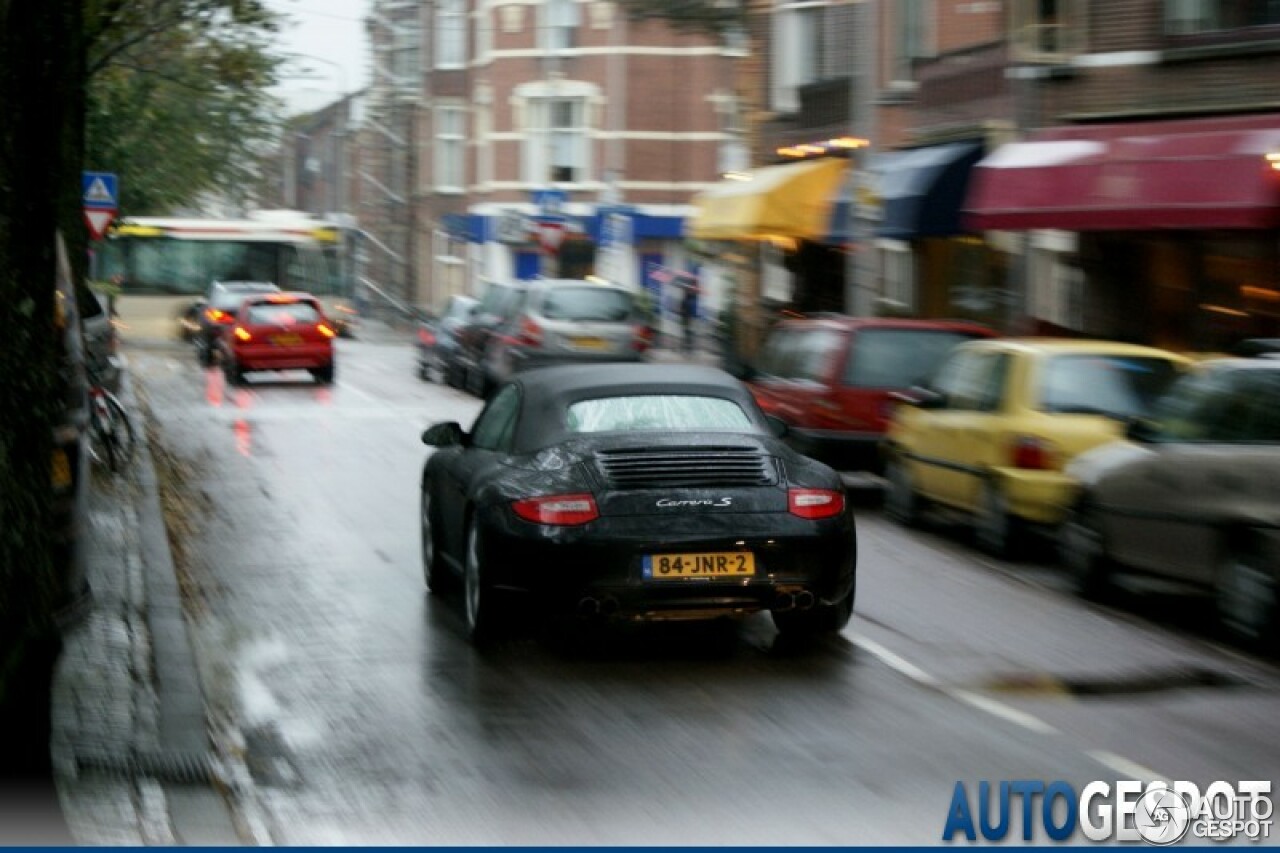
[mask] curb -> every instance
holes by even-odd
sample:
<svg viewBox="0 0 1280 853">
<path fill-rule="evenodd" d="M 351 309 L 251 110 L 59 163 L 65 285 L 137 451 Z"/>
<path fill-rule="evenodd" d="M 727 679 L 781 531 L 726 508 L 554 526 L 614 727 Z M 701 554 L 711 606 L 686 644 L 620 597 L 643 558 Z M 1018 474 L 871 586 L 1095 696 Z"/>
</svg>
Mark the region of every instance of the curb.
<svg viewBox="0 0 1280 853">
<path fill-rule="evenodd" d="M 217 789 L 222 767 L 212 749 L 202 690 L 164 520 L 155 463 L 130 371 L 123 370 L 119 395 L 133 419 L 138 442 L 131 468 L 117 476 L 96 470 L 88 483 L 90 511 L 86 547 L 93 591 L 92 606 L 83 624 L 67 632 L 52 691 L 52 758 L 64 816 L 79 844 L 240 845 L 244 842 L 226 798 Z"/>
</svg>

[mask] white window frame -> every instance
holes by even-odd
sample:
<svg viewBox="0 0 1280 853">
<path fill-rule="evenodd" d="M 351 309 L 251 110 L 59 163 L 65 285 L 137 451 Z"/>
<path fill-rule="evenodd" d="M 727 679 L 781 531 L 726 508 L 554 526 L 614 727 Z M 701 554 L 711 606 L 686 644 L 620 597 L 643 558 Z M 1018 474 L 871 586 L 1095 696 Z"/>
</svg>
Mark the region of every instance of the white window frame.
<svg viewBox="0 0 1280 853">
<path fill-rule="evenodd" d="M 435 109 L 434 136 L 434 182 L 436 192 L 459 194 L 466 192 L 466 131 L 467 109 L 459 104 L 438 104 Z"/>
<path fill-rule="evenodd" d="M 594 181 L 594 153 L 596 129 L 592 123 L 598 112 L 593 106 L 598 96 L 598 89 L 593 84 L 561 80 L 557 81 L 539 81 L 518 86 L 513 94 L 517 115 L 523 115 L 522 166 L 522 182 L 538 188 L 553 183 L 587 184 Z M 563 164 L 572 166 L 574 173 L 571 181 L 553 181 L 548 157 L 555 142 L 549 138 L 549 124 L 551 104 L 569 102 L 576 111 L 577 124 L 562 131 L 562 135 L 576 133 L 576 162 Z"/>
<path fill-rule="evenodd" d="M 779 2 L 773 13 L 772 87 L 771 99 L 773 110 L 781 112 L 796 112 L 799 108 L 798 88 L 822 78 L 824 70 L 824 37 L 822 17 L 829 3 L 824 0 L 794 0 L 790 2 Z"/>
<path fill-rule="evenodd" d="M 435 13 L 435 68 L 444 70 L 465 68 L 467 63 L 467 53 L 468 17 L 467 0 L 436 0 Z"/>
<path fill-rule="evenodd" d="M 935 53 L 934 28 L 934 0 L 896 0 L 891 6 L 893 17 L 891 80 L 901 88 L 902 84 L 915 85 L 914 60 L 931 56 Z"/>
<path fill-rule="evenodd" d="M 545 52 L 553 54 L 571 50 L 579 46 L 580 32 L 582 25 L 580 4 L 575 0 L 543 0 L 540 10 L 541 17 L 539 29 L 539 46 Z"/>
<path fill-rule="evenodd" d="M 902 240 L 878 239 L 876 243 L 878 264 L 881 272 L 882 294 L 885 299 L 913 314 L 918 310 L 915 259 L 911 244 Z"/>
</svg>

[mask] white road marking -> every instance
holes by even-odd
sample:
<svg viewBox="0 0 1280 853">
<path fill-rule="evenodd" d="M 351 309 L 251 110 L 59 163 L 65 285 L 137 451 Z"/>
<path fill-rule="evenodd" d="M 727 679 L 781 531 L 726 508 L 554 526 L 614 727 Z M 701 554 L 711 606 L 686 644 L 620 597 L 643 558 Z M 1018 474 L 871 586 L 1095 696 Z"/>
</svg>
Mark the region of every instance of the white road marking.
<svg viewBox="0 0 1280 853">
<path fill-rule="evenodd" d="M 1090 757 L 1119 774 L 1121 778 L 1145 782 L 1160 781 L 1171 781 L 1168 777 L 1142 765 L 1108 751 L 1104 750 L 1092 750 L 1087 753 Z"/>
</svg>

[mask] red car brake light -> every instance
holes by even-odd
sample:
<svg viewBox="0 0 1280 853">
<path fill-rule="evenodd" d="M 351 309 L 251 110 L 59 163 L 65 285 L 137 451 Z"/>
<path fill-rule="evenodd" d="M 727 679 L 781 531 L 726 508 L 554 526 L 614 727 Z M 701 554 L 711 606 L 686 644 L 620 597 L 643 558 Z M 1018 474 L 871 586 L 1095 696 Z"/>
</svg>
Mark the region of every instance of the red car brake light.
<svg viewBox="0 0 1280 853">
<path fill-rule="evenodd" d="M 332 338 L 336 337 L 336 331 L 324 323 L 318 323 L 316 326 L 316 330 L 322 335 L 327 338 Z"/>
<path fill-rule="evenodd" d="M 1012 453 L 1012 463 L 1015 468 L 1030 470 L 1051 470 L 1055 469 L 1056 454 L 1052 443 L 1034 436 L 1019 436 L 1015 441 Z"/>
<path fill-rule="evenodd" d="M 535 347 L 540 346 L 542 342 L 542 328 L 535 322 L 526 316 L 521 322 L 520 331 L 517 342 L 521 345 Z"/>
<path fill-rule="evenodd" d="M 514 501 L 511 506 L 516 515 L 524 520 L 539 524 L 559 526 L 574 526 L 587 523 L 598 518 L 599 514 L 597 506 L 592 495 L 588 493 L 562 495 L 544 496 Z"/>
<path fill-rule="evenodd" d="M 242 341 L 249 341 L 253 338 L 250 332 L 242 326 L 235 326 L 234 333 L 237 338 Z"/>
<path fill-rule="evenodd" d="M 843 491 L 821 489 L 789 489 L 788 494 L 788 511 L 795 516 L 812 520 L 829 518 L 840 515 L 844 511 L 845 499 Z"/>
</svg>

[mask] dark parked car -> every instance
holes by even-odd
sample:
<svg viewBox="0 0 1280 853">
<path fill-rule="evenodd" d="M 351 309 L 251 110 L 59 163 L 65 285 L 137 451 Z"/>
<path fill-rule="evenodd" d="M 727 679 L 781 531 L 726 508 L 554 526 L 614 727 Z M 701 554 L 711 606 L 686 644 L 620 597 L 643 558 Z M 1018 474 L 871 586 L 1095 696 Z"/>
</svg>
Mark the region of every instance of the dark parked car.
<svg viewBox="0 0 1280 853">
<path fill-rule="evenodd" d="M 1079 495 L 1059 535 L 1064 559 L 1083 594 L 1094 596 L 1104 593 L 1119 574 L 1212 595 L 1220 619 L 1238 635 L 1271 651 L 1280 651 L 1280 359 L 1259 358 L 1207 361 L 1179 380 L 1158 404 L 1152 419 L 1132 422 L 1127 441 L 1114 442 L 1077 457 L 1066 472 L 1079 482 Z"/>
<path fill-rule="evenodd" d="M 479 302 L 475 298 L 463 295 L 452 295 L 439 318 L 425 318 L 418 323 L 415 339 L 418 377 L 425 381 L 442 381 L 450 372 L 450 366 L 456 358 L 458 345 L 457 336 L 458 330 L 470 320 Z"/>
<path fill-rule="evenodd" d="M 204 301 L 200 304 L 196 319 L 198 330 L 193 336 L 200 364 L 207 366 L 213 363 L 216 343 L 234 322 L 236 312 L 246 296 L 262 293 L 279 292 L 280 288 L 273 283 L 250 281 L 224 281 L 213 283 Z"/>
<path fill-rule="evenodd" d="M 446 376 L 447 383 L 483 397 L 491 389 L 484 371 L 484 359 L 492 338 L 522 309 L 527 292 L 529 281 L 491 282 L 468 321 L 460 325 L 456 333 L 458 345 L 455 359 L 450 363 Z"/>
<path fill-rule="evenodd" d="M 789 440 L 794 448 L 842 470 L 881 470 L 880 446 L 895 404 L 892 394 L 925 383 L 957 344 L 996 334 L 982 325 L 959 321 L 826 316 L 783 320 L 773 328 L 748 376 L 751 389 L 762 409 L 787 423 Z"/>
<path fill-rule="evenodd" d="M 496 390 L 467 434 L 456 422 L 436 424 L 423 433 L 423 442 L 437 448 L 424 465 L 421 483 L 422 558 L 426 583 L 434 593 L 460 581 L 467 630 L 476 643 L 503 632 L 516 608 L 590 618 L 638 620 L 708 619 L 769 610 L 782 633 L 835 632 L 848 622 L 854 605 L 856 552 L 854 521 L 836 472 L 787 448 L 743 385 L 719 369 L 685 365 L 619 364 L 544 368 L 520 374 Z"/>
<path fill-rule="evenodd" d="M 649 348 L 651 337 L 650 321 L 634 291 L 615 285 L 578 280 L 536 280 L 530 284 L 519 308 L 491 338 L 482 360 L 483 376 L 487 387 L 506 381 L 515 373 L 532 368 L 559 364 L 639 361 Z"/>
<path fill-rule="evenodd" d="M 121 377 L 121 361 L 118 355 L 118 335 L 106 299 L 86 287 L 77 288 L 78 303 L 87 361 L 99 383 L 114 393 L 118 391 Z"/>
</svg>

